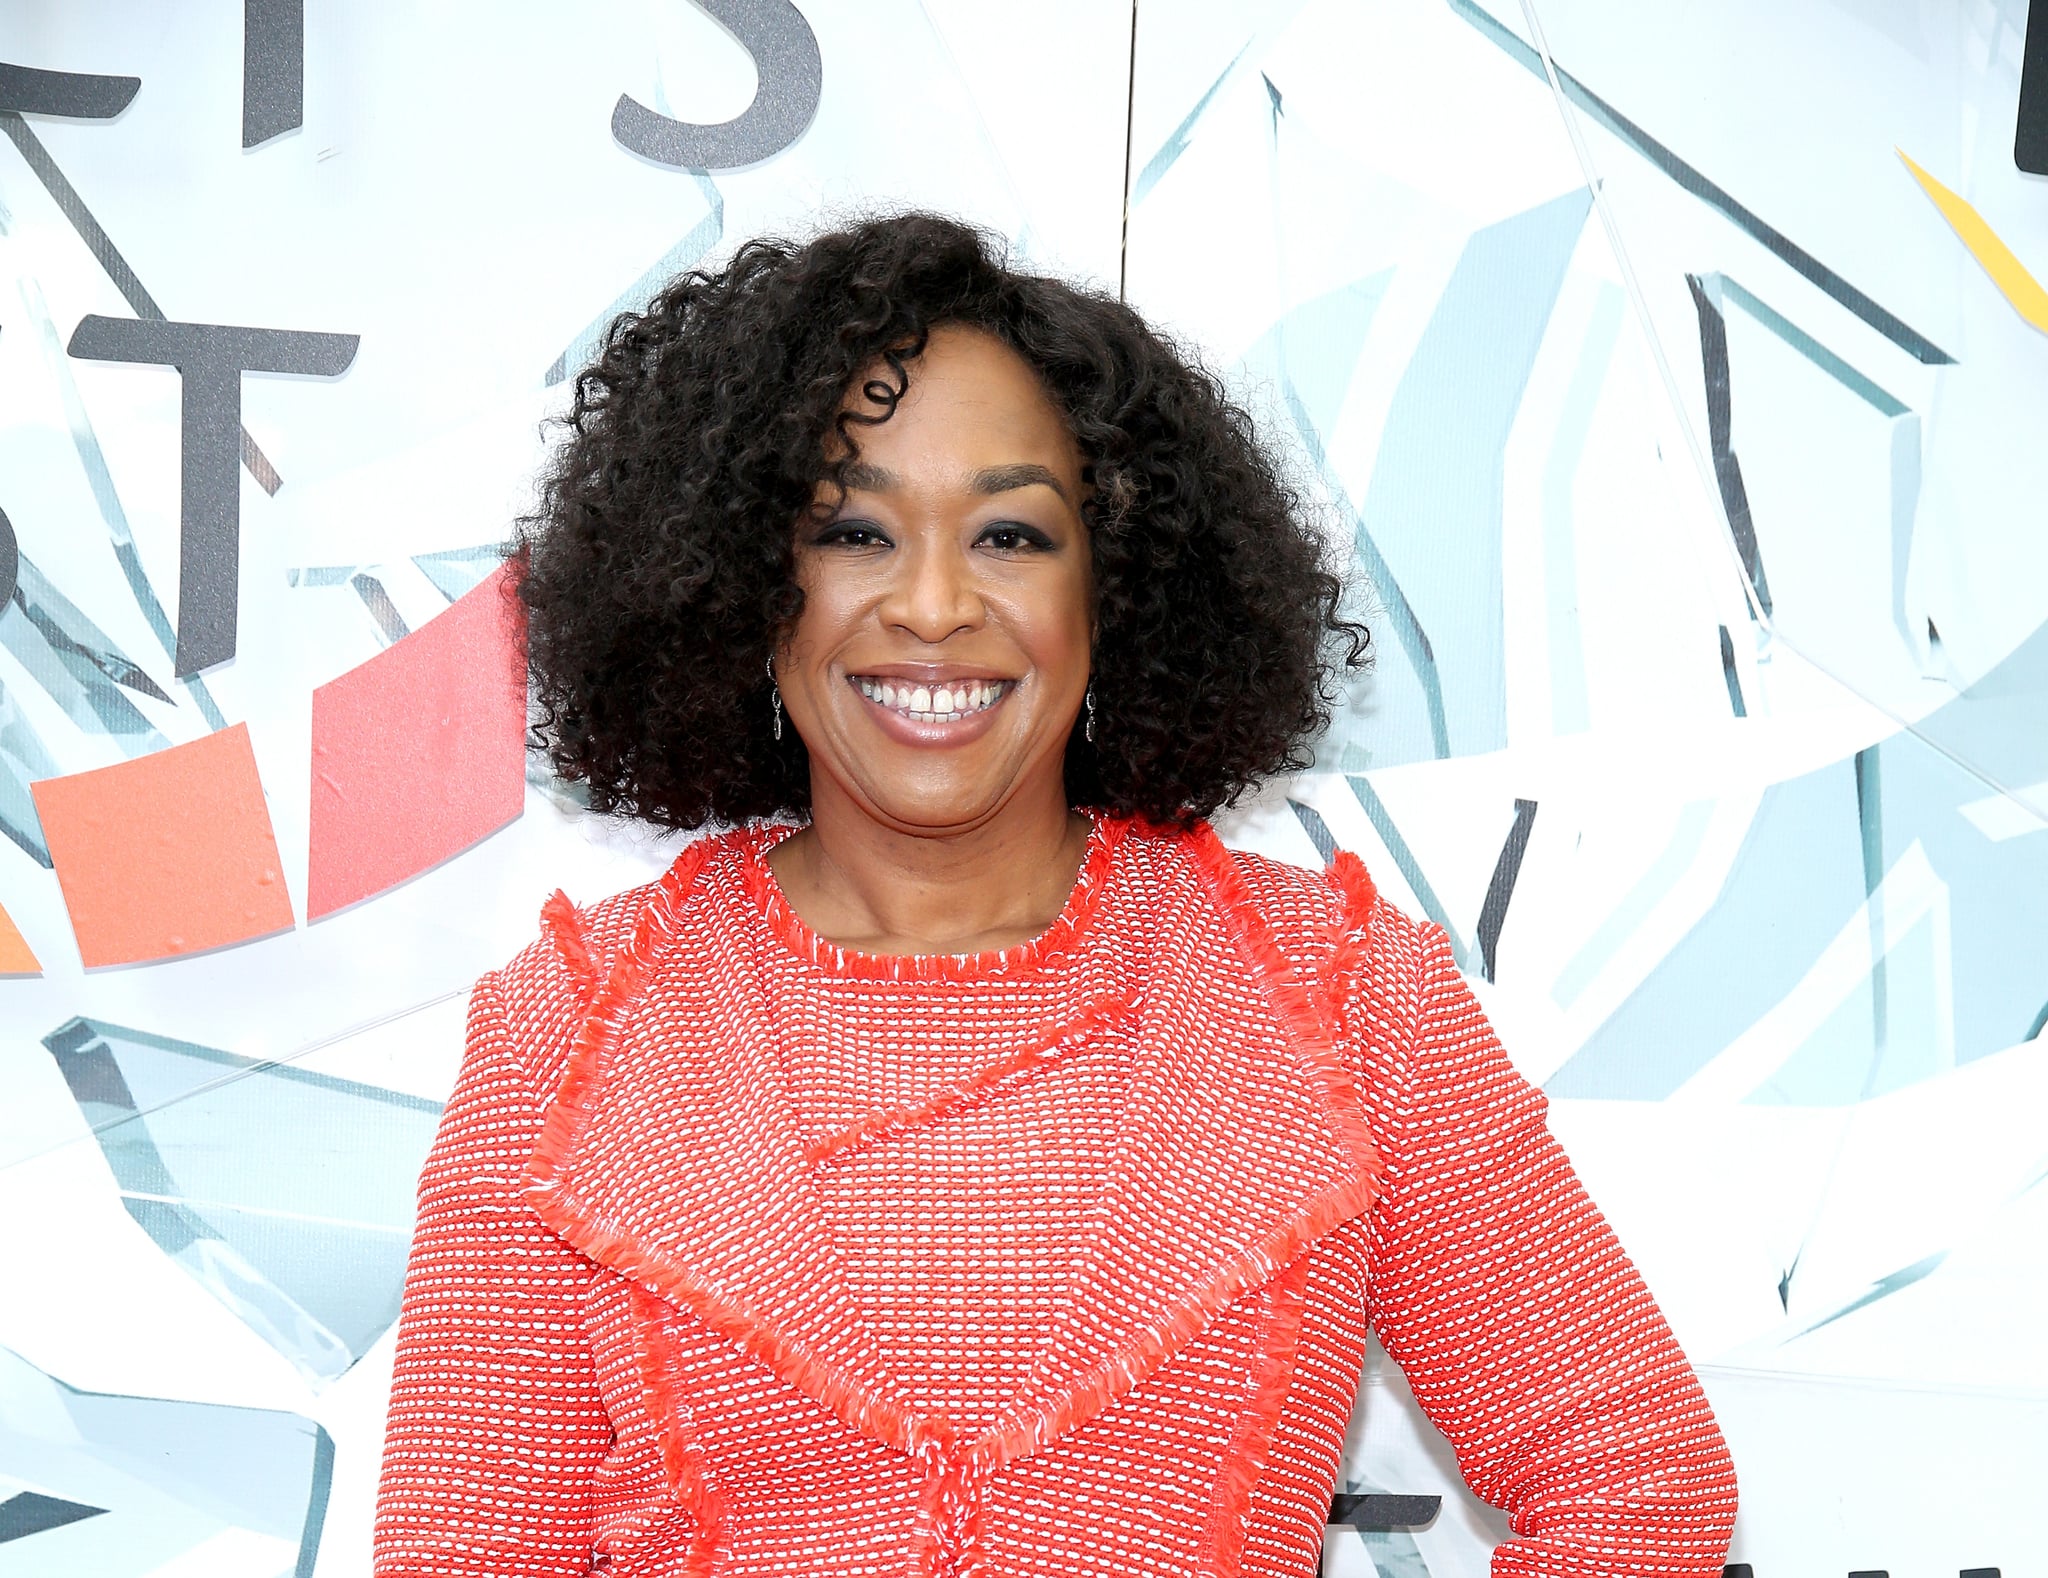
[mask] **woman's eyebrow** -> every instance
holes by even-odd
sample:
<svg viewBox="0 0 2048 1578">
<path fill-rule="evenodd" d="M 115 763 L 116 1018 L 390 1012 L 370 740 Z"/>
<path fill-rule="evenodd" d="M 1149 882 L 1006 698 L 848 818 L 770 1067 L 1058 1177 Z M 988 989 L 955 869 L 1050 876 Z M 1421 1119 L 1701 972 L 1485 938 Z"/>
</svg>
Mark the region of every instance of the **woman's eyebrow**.
<svg viewBox="0 0 2048 1578">
<path fill-rule="evenodd" d="M 897 486 L 899 478 L 892 471 L 865 461 L 855 460 L 847 463 L 840 471 L 838 480 L 843 487 L 849 490 L 875 493 L 891 491 Z"/>
<path fill-rule="evenodd" d="M 1048 487 L 1063 500 L 1071 503 L 1066 489 L 1053 472 L 1044 466 L 1034 463 L 1014 463 L 979 470 L 970 481 L 971 490 L 979 494 L 990 495 L 1030 486 L 1041 485 Z"/>
<path fill-rule="evenodd" d="M 977 494 L 987 496 L 1036 485 L 1046 486 L 1063 500 L 1072 503 L 1067 490 L 1053 471 L 1038 463 L 1019 462 L 980 469 L 969 478 L 969 490 Z M 874 493 L 890 492 L 900 486 L 900 476 L 887 468 L 866 461 L 857 460 L 847 463 L 840 474 L 840 482 L 847 490 Z"/>
</svg>

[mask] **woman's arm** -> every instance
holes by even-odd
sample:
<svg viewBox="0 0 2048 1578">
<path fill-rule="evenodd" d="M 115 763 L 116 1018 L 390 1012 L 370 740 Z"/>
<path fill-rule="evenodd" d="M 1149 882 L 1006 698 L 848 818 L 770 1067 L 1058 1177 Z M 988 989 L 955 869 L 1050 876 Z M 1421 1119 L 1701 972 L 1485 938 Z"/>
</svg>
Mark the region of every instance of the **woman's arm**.
<svg viewBox="0 0 2048 1578">
<path fill-rule="evenodd" d="M 1430 1418 L 1455 1446 L 1461 1470 L 1476 1494 L 1507 1511 L 1515 1534 L 1493 1556 L 1494 1578 L 1719 1574 L 1737 1505 L 1732 1463 L 1705 1396 L 1651 1295 L 1544 1124 L 1545 1098 L 1515 1072 L 1434 927 L 1407 934 L 1421 949 L 1417 1030 L 1410 1053 L 1371 1070 L 1395 1086 L 1379 1134 L 1386 1169 L 1383 1195 L 1375 1210 L 1371 1290 L 1375 1328 Z"/>
<path fill-rule="evenodd" d="M 591 1480 L 612 1439 L 584 1332 L 584 1303 L 591 1265 L 541 1224 L 519 1196 L 520 1179 L 539 1133 L 542 1107 L 512 1047 L 497 979 L 487 974 L 471 996 L 464 1064 L 421 1178 L 419 1213 L 402 1305 L 375 1533 L 375 1578 L 535 1578 L 585 1574 L 591 1561 Z"/>
</svg>

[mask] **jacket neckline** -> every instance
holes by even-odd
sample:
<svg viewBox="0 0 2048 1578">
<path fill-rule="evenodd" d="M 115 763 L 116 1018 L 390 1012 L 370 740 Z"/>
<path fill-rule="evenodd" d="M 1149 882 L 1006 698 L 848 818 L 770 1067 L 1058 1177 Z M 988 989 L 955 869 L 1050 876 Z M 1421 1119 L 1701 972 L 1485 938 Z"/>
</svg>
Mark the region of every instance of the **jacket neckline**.
<svg viewBox="0 0 2048 1578">
<path fill-rule="evenodd" d="M 763 824 L 735 835 L 741 883 L 771 936 L 788 951 L 823 972 L 852 978 L 900 980 L 967 980 L 1035 971 L 1056 962 L 1086 935 L 1095 918 L 1118 846 L 1134 825 L 1128 820 L 1091 814 L 1091 828 L 1077 877 L 1058 915 L 1036 936 L 1005 948 L 950 954 L 884 954 L 843 947 L 817 934 L 788 901 L 766 857 L 775 846 L 800 829 L 795 823 Z"/>
</svg>

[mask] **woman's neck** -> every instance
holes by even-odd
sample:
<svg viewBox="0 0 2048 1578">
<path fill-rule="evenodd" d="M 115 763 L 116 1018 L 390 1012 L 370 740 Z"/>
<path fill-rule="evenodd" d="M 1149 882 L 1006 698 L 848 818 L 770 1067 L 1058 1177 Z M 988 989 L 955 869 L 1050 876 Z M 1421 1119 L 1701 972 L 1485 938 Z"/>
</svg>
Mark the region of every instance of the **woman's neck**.
<svg viewBox="0 0 2048 1578">
<path fill-rule="evenodd" d="M 828 792 L 817 799 L 810 826 L 774 847 L 767 859 L 785 898 L 814 933 L 842 947 L 878 954 L 968 953 L 1011 946 L 1036 937 L 1056 919 L 1069 897 L 1085 854 L 1091 823 L 1059 799 L 1032 806 L 1010 805 L 977 826 L 936 835 L 895 828 Z"/>
</svg>

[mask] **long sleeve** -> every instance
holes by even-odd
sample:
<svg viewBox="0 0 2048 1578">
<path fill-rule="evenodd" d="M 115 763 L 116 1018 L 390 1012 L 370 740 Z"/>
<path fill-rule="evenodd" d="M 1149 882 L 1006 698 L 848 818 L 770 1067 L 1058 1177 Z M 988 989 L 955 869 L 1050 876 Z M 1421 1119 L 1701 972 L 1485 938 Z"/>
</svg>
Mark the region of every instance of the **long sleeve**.
<svg viewBox="0 0 2048 1578">
<path fill-rule="evenodd" d="M 1413 1047 L 1374 1072 L 1394 1087 L 1382 1121 L 1384 1192 L 1375 1211 L 1372 1288 L 1375 1327 L 1427 1414 L 1454 1445 L 1463 1474 L 1477 1495 L 1507 1511 L 1515 1536 L 1494 1553 L 1494 1578 L 1719 1574 L 1730 1536 L 1736 1503 L 1732 1463 L 1703 1391 L 1652 1297 L 1545 1126 L 1545 1098 L 1514 1071 L 1434 927 L 1407 936 L 1422 949 Z"/>
<path fill-rule="evenodd" d="M 540 1102 L 518 1063 L 495 976 L 485 976 L 471 998 L 464 1065 L 421 1178 L 418 1220 L 403 1298 L 375 1534 L 375 1575 L 382 1578 L 533 1578 L 586 1573 L 592 1556 L 592 1479 L 612 1440 L 584 1330 L 584 1307 L 591 1266 L 541 1224 L 517 1191 L 541 1123 Z"/>
</svg>

